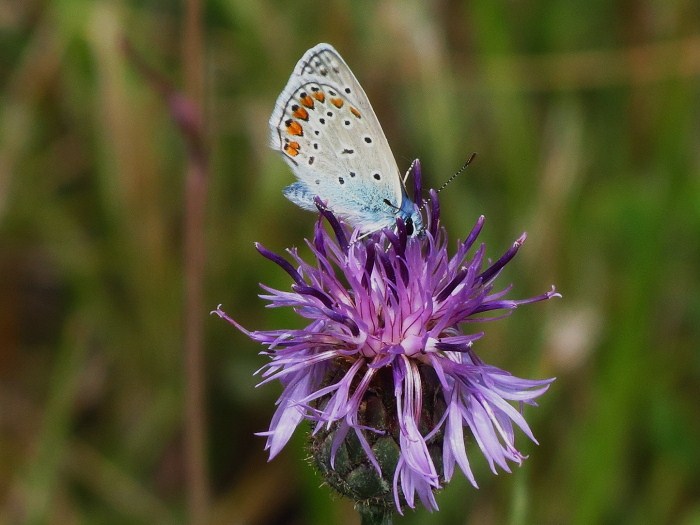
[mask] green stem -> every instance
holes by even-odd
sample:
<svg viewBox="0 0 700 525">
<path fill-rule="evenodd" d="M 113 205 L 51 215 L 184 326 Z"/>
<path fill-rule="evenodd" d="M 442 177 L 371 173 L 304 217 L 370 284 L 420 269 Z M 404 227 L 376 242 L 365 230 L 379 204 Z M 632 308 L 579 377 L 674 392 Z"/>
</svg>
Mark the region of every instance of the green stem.
<svg viewBox="0 0 700 525">
<path fill-rule="evenodd" d="M 392 509 L 383 506 L 357 505 L 357 509 L 361 517 L 361 525 L 392 525 L 393 512 Z"/>
</svg>

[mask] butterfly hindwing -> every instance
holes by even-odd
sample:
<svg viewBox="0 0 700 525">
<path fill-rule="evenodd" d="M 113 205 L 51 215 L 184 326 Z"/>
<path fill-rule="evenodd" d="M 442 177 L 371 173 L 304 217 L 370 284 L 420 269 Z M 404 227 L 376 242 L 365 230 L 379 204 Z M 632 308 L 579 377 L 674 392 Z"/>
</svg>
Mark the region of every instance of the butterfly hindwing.
<svg viewBox="0 0 700 525">
<path fill-rule="evenodd" d="M 394 225 L 396 210 L 403 202 L 404 192 L 398 168 L 385 136 L 364 91 L 347 65 L 333 47 L 327 44 L 319 44 L 305 53 L 277 101 L 270 122 L 272 147 L 280 151 L 299 181 L 285 190 L 285 195 L 297 204 L 307 209 L 313 209 L 313 196 L 318 195 L 335 213 L 366 230 Z"/>
</svg>

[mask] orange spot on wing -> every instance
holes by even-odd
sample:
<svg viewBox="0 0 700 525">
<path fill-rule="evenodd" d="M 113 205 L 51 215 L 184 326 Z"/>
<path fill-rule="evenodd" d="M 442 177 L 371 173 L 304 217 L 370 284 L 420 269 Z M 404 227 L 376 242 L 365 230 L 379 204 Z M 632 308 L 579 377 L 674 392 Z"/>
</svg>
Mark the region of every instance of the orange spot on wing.
<svg viewBox="0 0 700 525">
<path fill-rule="evenodd" d="M 299 153 L 300 145 L 298 142 L 293 141 L 288 143 L 284 145 L 284 150 L 288 155 L 292 157 L 296 157 Z"/>
<path fill-rule="evenodd" d="M 350 110 L 353 115 L 358 118 L 361 118 L 361 113 L 355 107 L 351 107 Z"/>
<path fill-rule="evenodd" d="M 321 102 L 324 102 L 325 100 L 325 95 L 324 93 L 320 91 L 317 91 L 312 94 L 312 95 L 315 99 Z"/>
<path fill-rule="evenodd" d="M 303 129 L 300 123 L 296 121 L 290 119 L 285 123 L 287 128 L 287 132 L 292 135 L 299 136 L 303 136 Z"/>
<path fill-rule="evenodd" d="M 314 109 L 314 101 L 311 96 L 307 95 L 309 94 L 305 94 L 299 98 L 302 105 L 310 109 Z"/>
<path fill-rule="evenodd" d="M 335 107 L 340 108 L 343 106 L 344 102 L 341 98 L 331 98 L 331 102 Z"/>
<path fill-rule="evenodd" d="M 309 117 L 308 111 L 304 108 L 302 107 L 298 107 L 293 113 L 294 117 L 302 120 L 307 121 Z"/>
</svg>

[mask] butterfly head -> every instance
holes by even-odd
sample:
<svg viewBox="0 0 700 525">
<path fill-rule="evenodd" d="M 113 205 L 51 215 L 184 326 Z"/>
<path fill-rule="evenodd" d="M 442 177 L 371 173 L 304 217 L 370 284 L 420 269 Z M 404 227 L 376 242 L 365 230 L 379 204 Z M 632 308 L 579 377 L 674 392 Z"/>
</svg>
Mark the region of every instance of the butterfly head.
<svg viewBox="0 0 700 525">
<path fill-rule="evenodd" d="M 402 182 L 402 195 L 401 206 L 396 208 L 396 217 L 402 219 L 406 228 L 406 232 L 409 237 L 415 236 L 422 237 L 425 231 L 422 213 L 423 208 L 422 187 L 422 173 L 420 159 L 415 159 L 407 171 Z M 413 200 L 408 196 L 405 185 L 409 175 L 413 175 Z"/>
<path fill-rule="evenodd" d="M 425 229 L 420 207 L 410 199 L 406 197 L 404 197 L 401 207 L 396 210 L 396 217 L 402 219 L 406 228 L 406 232 L 409 237 L 416 236 L 421 237 L 424 233 Z"/>
</svg>

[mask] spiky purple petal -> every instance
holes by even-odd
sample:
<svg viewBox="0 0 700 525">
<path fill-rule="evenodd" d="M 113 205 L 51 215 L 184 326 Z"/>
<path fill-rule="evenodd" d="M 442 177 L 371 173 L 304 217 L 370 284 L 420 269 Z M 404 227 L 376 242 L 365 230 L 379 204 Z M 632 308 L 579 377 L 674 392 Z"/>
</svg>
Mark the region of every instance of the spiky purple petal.
<svg viewBox="0 0 700 525">
<path fill-rule="evenodd" d="M 502 269 L 517 253 L 525 238 L 524 234 L 495 262 L 484 268 L 485 245 L 479 246 L 470 258 L 468 254 L 485 223 L 482 215 L 452 257 L 447 253 L 447 234 L 439 224 L 439 202 L 436 191 L 430 190 L 427 228 L 423 235 L 409 237 L 405 223 L 398 221 L 396 230 L 378 232 L 359 240 L 358 232 L 349 232 L 318 198 L 316 205 L 334 234 L 329 234 L 319 219 L 312 242 L 307 242 L 315 261 L 311 265 L 290 249 L 294 264 L 257 244 L 260 253 L 283 268 L 293 280 L 291 293 L 263 286 L 269 307 L 290 306 L 311 323 L 300 329 L 249 332 L 219 308 L 213 312 L 268 348 L 263 353 L 272 359 L 261 370 L 262 384 L 278 379 L 284 388 L 268 431 L 266 447 L 272 459 L 287 443 L 296 427 L 305 419 L 313 421 L 312 435 L 333 428 L 334 432 L 329 454 L 332 469 L 342 443 L 353 434 L 375 470 L 381 474 L 380 464 L 367 437 L 371 434 L 384 434 L 388 431 L 362 423 L 359 413 L 383 370 L 390 370 L 400 453 L 394 472 L 385 473 L 393 483 L 393 498 L 400 513 L 404 505 L 414 508 L 416 497 L 429 509 L 438 509 L 433 492 L 452 477 L 456 465 L 476 487 L 464 440 L 471 436 L 485 457 L 492 471 L 510 469 L 510 463 L 520 464 L 525 457 L 514 447 L 516 426 L 530 439 L 536 440 L 522 414 L 514 405 L 534 404 L 554 380 L 524 380 L 481 361 L 472 348 L 485 332 L 463 332 L 464 327 L 509 315 L 516 307 L 560 296 L 554 289 L 532 298 L 516 300 L 504 298 L 511 288 L 494 291 L 494 281 Z M 426 429 L 422 416 L 427 378 L 419 371 L 424 366 L 434 371 L 432 380 L 444 402 L 444 411 Z M 428 448 L 440 433 L 442 465 L 438 470 Z M 341 364 L 342 375 L 329 380 L 328 373 Z M 419 180 L 420 165 L 417 161 L 410 169 Z M 483 312 L 502 312 L 494 317 L 479 317 Z"/>
</svg>

